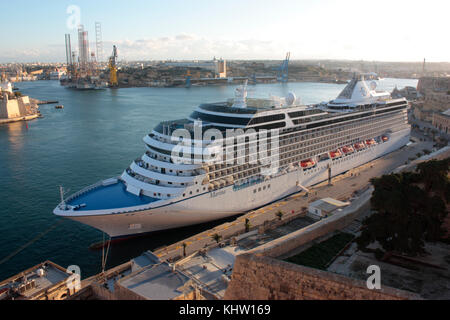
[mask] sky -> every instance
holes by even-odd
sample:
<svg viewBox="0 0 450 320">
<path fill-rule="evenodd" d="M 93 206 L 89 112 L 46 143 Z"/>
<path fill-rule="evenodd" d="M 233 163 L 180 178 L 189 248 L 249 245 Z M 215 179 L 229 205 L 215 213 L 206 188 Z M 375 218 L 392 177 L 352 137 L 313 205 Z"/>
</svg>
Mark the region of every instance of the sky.
<svg viewBox="0 0 450 320">
<path fill-rule="evenodd" d="M 125 1 L 83 0 L 6 0 L 2 5 L 0 27 L 3 32 L 0 44 L 0 63 L 11 62 L 65 62 L 64 34 L 70 33 L 72 38 L 72 48 L 76 50 L 77 38 L 75 26 L 80 22 L 89 33 L 91 51 L 95 48 L 95 21 L 102 23 L 102 34 L 105 58 L 111 54 L 113 45 L 118 46 L 119 60 L 155 60 L 210 59 L 214 57 L 228 59 L 283 59 L 287 51 L 291 52 L 291 59 L 339 59 L 376 61 L 419 61 L 426 60 L 435 62 L 450 61 L 449 21 L 450 1 L 446 0 L 307 0 L 129 0 Z"/>
</svg>

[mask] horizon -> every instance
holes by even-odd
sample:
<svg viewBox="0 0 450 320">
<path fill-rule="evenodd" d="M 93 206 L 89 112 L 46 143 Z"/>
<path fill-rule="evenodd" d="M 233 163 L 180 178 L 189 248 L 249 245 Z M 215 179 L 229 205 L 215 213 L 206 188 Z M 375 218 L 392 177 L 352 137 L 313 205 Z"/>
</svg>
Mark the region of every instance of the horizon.
<svg viewBox="0 0 450 320">
<path fill-rule="evenodd" d="M 450 45 L 439 30 L 448 30 L 446 15 L 450 8 L 450 4 L 444 1 L 432 0 L 425 5 L 418 1 L 397 1 L 393 3 L 386 0 L 377 1 L 377 5 L 367 9 L 354 0 L 341 1 L 323 0 L 314 3 L 290 0 L 281 2 L 248 0 L 243 2 L 232 0 L 227 3 L 200 1 L 189 3 L 177 0 L 161 3 L 153 1 L 134 0 L 130 3 L 99 0 L 91 3 L 86 0 L 58 1 L 44 0 L 37 3 L 24 0 L 8 3 L 9 11 L 20 13 L 22 23 L 17 25 L 17 15 L 10 14 L 2 18 L 0 25 L 4 31 L 14 25 L 14 37 L 0 43 L 0 63 L 62 63 L 66 61 L 64 38 L 65 33 L 71 34 L 72 50 L 79 51 L 75 25 L 79 22 L 88 32 L 91 51 L 95 51 L 95 22 L 102 23 L 103 53 L 102 62 L 109 56 L 113 44 L 118 47 L 120 61 L 210 60 L 214 57 L 229 60 L 282 60 L 287 52 L 291 52 L 291 61 L 315 60 L 356 61 L 394 63 L 421 63 L 425 57 L 427 63 L 450 63 Z M 231 11 L 233 20 L 229 22 Z"/>
</svg>

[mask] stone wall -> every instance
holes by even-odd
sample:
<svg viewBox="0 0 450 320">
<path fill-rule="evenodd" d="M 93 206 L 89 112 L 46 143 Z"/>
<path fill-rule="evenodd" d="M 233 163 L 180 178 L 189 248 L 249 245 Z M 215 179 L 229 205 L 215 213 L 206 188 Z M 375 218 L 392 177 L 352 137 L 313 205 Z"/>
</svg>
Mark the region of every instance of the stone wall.
<svg viewBox="0 0 450 320">
<path fill-rule="evenodd" d="M 254 254 L 241 254 L 236 259 L 232 276 L 232 280 L 224 296 L 224 300 L 271 300 L 275 299 L 286 300 L 309 300 L 313 299 L 322 300 L 355 300 L 395 300 L 420 299 L 417 295 L 404 291 L 382 286 L 379 290 L 369 290 L 364 281 L 349 278 L 332 273 L 306 267 Z"/>
<path fill-rule="evenodd" d="M 363 211 L 367 210 L 370 205 L 369 201 L 374 188 L 372 186 L 358 198 L 349 206 L 340 211 L 335 213 L 330 217 L 326 218 L 299 230 L 288 234 L 256 248 L 250 251 L 250 252 L 272 257 L 278 257 L 287 253 L 305 244 L 325 235 L 344 228 L 348 225 Z"/>
</svg>

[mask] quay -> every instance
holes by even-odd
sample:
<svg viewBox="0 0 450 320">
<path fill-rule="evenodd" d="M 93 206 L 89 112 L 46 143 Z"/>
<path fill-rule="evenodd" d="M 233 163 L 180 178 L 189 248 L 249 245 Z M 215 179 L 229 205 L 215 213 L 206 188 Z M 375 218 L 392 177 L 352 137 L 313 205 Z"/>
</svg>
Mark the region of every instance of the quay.
<svg viewBox="0 0 450 320">
<path fill-rule="evenodd" d="M 411 143 L 401 149 L 333 178 L 331 184 L 324 182 L 286 198 L 240 216 L 234 221 L 225 223 L 178 242 L 152 251 L 148 251 L 128 262 L 86 279 L 82 281 L 82 289 L 70 299 L 135 299 L 140 300 L 151 299 L 176 300 L 245 299 L 245 295 L 252 291 L 251 284 L 244 290 L 239 288 L 248 276 L 246 269 L 256 268 L 253 274 L 257 274 L 261 267 L 255 267 L 255 263 L 268 263 L 268 268 L 279 274 L 286 272 L 285 261 L 278 265 L 281 257 L 288 257 L 309 246 L 340 231 L 355 234 L 359 231 L 363 217 L 370 211 L 369 201 L 373 189 L 369 182 L 371 178 L 397 171 L 411 170 L 420 162 L 433 158 L 441 159 L 450 156 L 449 146 L 416 160 L 412 160 L 418 153 L 433 149 L 433 141 L 423 139 L 418 132 L 412 132 Z M 319 279 L 326 284 L 321 287 L 309 288 L 310 296 L 306 292 L 296 293 L 293 299 L 326 297 L 327 293 L 320 292 L 324 287 L 328 289 L 335 286 L 343 288 L 347 298 L 382 299 L 421 299 L 417 294 L 387 287 L 376 293 L 370 292 L 362 281 L 319 270 L 293 265 L 296 269 L 293 278 L 298 277 L 300 273 L 304 279 Z M 337 211 L 330 217 L 317 221 L 308 216 L 308 204 L 325 197 L 329 197 L 352 203 L 348 207 Z M 252 296 L 257 299 L 271 299 L 266 291 Z M 271 298 L 290 298 L 281 294 Z M 344 298 L 338 295 L 333 298 Z"/>
</svg>

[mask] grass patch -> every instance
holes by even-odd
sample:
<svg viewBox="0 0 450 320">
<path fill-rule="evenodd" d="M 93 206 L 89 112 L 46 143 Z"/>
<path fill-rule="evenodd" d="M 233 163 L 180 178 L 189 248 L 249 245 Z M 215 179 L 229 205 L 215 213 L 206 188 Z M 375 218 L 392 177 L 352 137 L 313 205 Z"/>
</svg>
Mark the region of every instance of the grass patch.
<svg viewBox="0 0 450 320">
<path fill-rule="evenodd" d="M 339 253 L 345 246 L 345 245 L 355 238 L 353 235 L 346 233 L 341 232 L 337 234 L 326 240 L 314 245 L 306 250 L 302 252 L 297 255 L 290 257 L 284 260 L 285 261 L 318 269 L 325 270 L 327 265 L 329 261 Z"/>
</svg>

